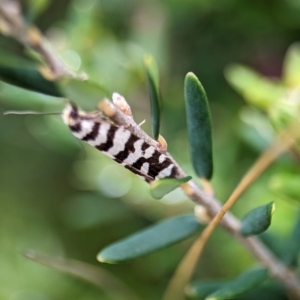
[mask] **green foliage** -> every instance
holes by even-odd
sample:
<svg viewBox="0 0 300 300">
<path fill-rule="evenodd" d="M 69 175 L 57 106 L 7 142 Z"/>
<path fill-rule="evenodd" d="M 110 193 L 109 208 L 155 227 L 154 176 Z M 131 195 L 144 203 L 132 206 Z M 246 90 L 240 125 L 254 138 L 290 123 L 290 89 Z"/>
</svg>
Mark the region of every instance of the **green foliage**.
<svg viewBox="0 0 300 300">
<path fill-rule="evenodd" d="M 300 113 L 300 103 L 299 90 L 300 82 L 299 78 L 300 64 L 300 52 L 299 44 L 296 43 L 290 47 L 286 55 L 283 70 L 282 80 L 264 76 L 248 67 L 237 64 L 232 64 L 227 67 L 225 71 L 225 76 L 227 80 L 243 97 L 251 105 L 267 112 L 272 125 L 276 131 L 280 131 L 293 122 L 299 119 Z"/>
<path fill-rule="evenodd" d="M 189 299 L 204 300 L 209 295 L 215 291 L 221 289 L 225 284 L 226 286 L 226 282 L 222 281 L 197 281 L 191 283 L 186 287 L 185 292 Z"/>
<path fill-rule="evenodd" d="M 137 296 L 125 285 L 120 281 L 115 278 L 110 273 L 105 270 L 95 266 L 82 262 L 76 260 L 68 259 L 63 259 L 59 257 L 52 257 L 44 254 L 38 253 L 32 250 L 26 250 L 22 253 L 26 258 L 58 270 L 59 271 L 76 277 L 98 286 L 114 299 L 127 299 L 138 300 Z"/>
<path fill-rule="evenodd" d="M 300 46 L 299 42 L 290 46 L 286 55 L 284 63 L 284 71 L 283 78 L 285 85 L 291 88 L 296 88 L 300 86 Z"/>
<path fill-rule="evenodd" d="M 58 97 L 62 97 L 62 94 L 54 83 L 45 79 L 36 69 L 22 68 L 3 66 L 3 64 L 0 68 L 0 80 L 13 85 L 33 91 L 53 96 Z"/>
<path fill-rule="evenodd" d="M 225 76 L 228 81 L 250 104 L 259 108 L 267 110 L 273 105 L 284 97 L 285 90 L 278 81 L 263 77 L 263 76 L 247 67 L 242 65 L 232 64 L 226 68 L 225 72 Z"/>
<path fill-rule="evenodd" d="M 166 195 L 167 194 L 179 187 L 184 183 L 188 182 L 193 177 L 189 176 L 182 178 L 178 179 L 174 178 L 167 178 L 152 182 L 150 186 L 150 193 L 152 197 L 156 199 L 160 199 Z"/>
<path fill-rule="evenodd" d="M 300 215 L 298 212 L 298 219 L 295 225 L 292 233 L 287 242 L 285 246 L 285 255 L 283 258 L 284 262 L 289 266 L 293 267 L 297 267 L 298 266 L 300 250 Z"/>
<path fill-rule="evenodd" d="M 213 172 L 212 142 L 211 116 L 205 91 L 198 79 L 193 73 L 188 73 L 185 78 L 185 86 L 184 90 L 186 107 L 187 121 L 191 157 L 196 174 L 200 177 L 204 177 L 206 179 L 211 179 Z"/>
<path fill-rule="evenodd" d="M 298 42 L 290 46 L 284 61 L 282 78 L 278 77 L 281 67 L 282 53 L 300 31 L 299 15 L 300 7 L 297 1 L 273 2 L 271 11 L 266 3 L 236 0 L 223 2 L 190 0 L 185 2 L 169 0 L 164 2 L 118 1 L 73 0 L 64 2 L 57 0 L 22 1 L 28 23 L 34 19 L 38 26 L 48 37 L 64 62 L 75 61 L 74 68 L 84 70 L 91 79 L 87 82 L 68 80 L 56 82 L 57 86 L 41 77 L 35 67 L 42 59 L 9 38 L 0 36 L 0 63 L 8 67 L 0 69 L 1 80 L 28 90 L 0 83 L 0 111 L 19 109 L 61 111 L 64 102 L 45 95 L 68 96 L 84 109 L 94 110 L 98 101 L 116 91 L 126 95 L 136 120 L 146 119 L 148 111 L 143 88 L 145 67 L 142 63 L 144 53 L 152 53 L 157 59 L 161 72 L 160 81 L 157 68 L 151 61 L 146 77 L 151 103 L 152 132 L 156 139 L 159 133 L 159 80 L 164 88 L 164 130 L 169 150 L 190 174 L 187 144 L 197 142 L 205 144 L 207 153 L 195 150 L 196 172 L 198 176 L 210 178 L 212 172 L 211 127 L 207 101 L 203 87 L 194 75 L 187 75 L 185 88 L 195 92 L 191 98 L 202 103 L 189 111 L 196 115 L 192 122 L 204 121 L 195 132 L 189 129 L 189 141 L 185 134 L 182 74 L 191 69 L 199 76 L 210 96 L 210 107 L 214 122 L 214 186 L 219 199 L 227 196 L 260 152 L 273 142 L 277 133 L 299 118 L 300 54 Z M 160 201 L 152 200 L 144 183 L 88 147 L 84 147 L 84 154 L 59 117 L 10 116 L 0 118 L 0 153 L 0 204 L 3 209 L 0 218 L 2 248 L 0 278 L 5 283 L 0 290 L 0 299 L 47 299 L 110 300 L 123 299 L 117 288 L 115 293 L 106 293 L 19 257 L 19 251 L 29 246 L 57 256 L 73 257 L 95 264 L 95 250 L 121 239 L 143 227 L 150 228 L 151 237 L 140 235 L 137 246 L 144 246 L 142 256 L 176 243 L 199 231 L 201 227 L 192 214 L 187 217 L 188 222 L 167 220 L 172 215 L 192 210 L 191 203 L 177 190 Z M 299 254 L 299 224 L 291 226 L 299 205 L 299 144 L 290 155 L 284 157 L 254 184 L 235 209 L 238 214 L 261 204 L 261 199 L 267 202 L 276 198 L 276 219 L 269 231 L 260 236 L 268 247 L 289 266 L 296 267 Z M 187 249 L 186 244 L 173 247 L 125 265 L 112 266 L 108 269 L 122 282 L 128 282 L 140 300 L 160 299 L 172 272 Z M 254 262 L 252 258 L 229 240 L 224 245 L 221 233 L 217 232 L 209 247 L 209 258 L 196 270 L 200 278 L 224 278 L 240 272 Z M 277 282 L 256 288 L 236 299 L 242 299 L 286 300 L 288 295 Z M 186 288 L 191 299 L 202 299 L 221 287 L 218 282 Z M 43 259 L 39 262 L 63 269 L 69 261 L 61 260 L 55 261 L 51 255 L 50 260 Z M 134 242 L 131 247 L 127 245 L 125 255 L 138 257 Z M 243 98 L 231 91 L 223 78 L 222 72 L 229 63 L 225 75 L 230 84 Z M 162 196 L 170 181 L 166 185 L 159 182 L 154 190 Z M 115 287 L 113 280 L 109 279 L 104 285 L 113 292 Z M 163 224 L 152 225 L 159 230 L 151 231 L 151 225 L 164 218 Z M 90 202 L 85 196 L 91 193 L 94 199 Z M 169 221 L 171 229 L 163 231 L 164 227 Z M 147 121 L 143 128 L 147 131 L 151 130 Z M 240 60 L 245 66 L 231 63 Z M 118 259 L 123 256 L 122 247 Z M 198 289 L 199 293 L 189 294 Z M 197 114 L 200 105 L 203 109 Z"/>
<path fill-rule="evenodd" d="M 85 81 L 74 79 L 62 79 L 58 81 L 51 81 L 47 80 L 41 75 L 39 71 L 35 69 L 0 66 L 0 80 L 9 84 L 32 91 L 37 92 L 56 97 L 65 97 L 72 100 L 84 109 L 94 109 L 97 103 L 108 93 L 106 89 L 98 84 L 91 81 Z"/>
<path fill-rule="evenodd" d="M 263 296 L 263 300 L 288 300 L 288 296 L 285 294 L 285 290 L 277 284 L 267 279 L 266 281 L 243 294 L 233 298 L 239 300 L 248 300 L 259 299 Z M 186 289 L 186 294 L 190 300 L 205 300 L 207 296 L 217 289 L 220 289 L 228 284 L 228 282 L 210 281 L 197 281 L 191 283 Z"/>
<path fill-rule="evenodd" d="M 144 63 L 146 75 L 146 79 L 148 90 L 151 108 L 152 133 L 155 140 L 157 140 L 159 136 L 160 124 L 160 105 L 161 103 L 159 87 L 159 77 L 158 68 L 152 56 L 147 55 L 145 56 L 144 57 Z"/>
<path fill-rule="evenodd" d="M 269 185 L 270 189 L 275 193 L 281 197 L 289 199 L 296 201 L 300 201 L 300 188 L 299 184 L 300 176 L 298 173 L 292 172 L 281 172 L 276 174 L 275 174 L 270 178 Z"/>
<path fill-rule="evenodd" d="M 172 218 L 152 226 L 136 233 L 103 249 L 98 255 L 97 258 L 100 262 L 111 263 L 118 263 L 133 260 L 165 248 L 188 238 L 192 235 L 200 231 L 202 227 L 198 222 L 194 215 L 190 214 Z"/>
<path fill-rule="evenodd" d="M 243 218 L 241 222 L 241 228 L 240 230 L 242 235 L 245 236 L 256 235 L 261 233 L 266 230 L 267 230 L 271 223 L 272 217 L 272 215 L 275 209 L 275 204 L 276 203 L 272 202 L 271 203 L 256 208 L 252 210 L 245 216 Z"/>
<path fill-rule="evenodd" d="M 206 300 L 214 300 L 231 299 L 243 294 L 256 287 L 263 283 L 268 277 L 268 272 L 266 268 L 255 268 L 245 272 L 238 277 L 234 280 L 225 284 L 224 285 L 207 296 L 206 295 Z"/>
</svg>

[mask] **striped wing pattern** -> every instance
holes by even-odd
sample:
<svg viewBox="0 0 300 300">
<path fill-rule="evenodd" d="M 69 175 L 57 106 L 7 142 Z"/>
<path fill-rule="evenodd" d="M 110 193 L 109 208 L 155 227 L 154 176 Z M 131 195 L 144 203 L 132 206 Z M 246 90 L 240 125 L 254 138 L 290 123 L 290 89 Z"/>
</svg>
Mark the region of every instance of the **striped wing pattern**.
<svg viewBox="0 0 300 300">
<path fill-rule="evenodd" d="M 68 125 L 71 131 L 75 137 L 86 142 L 142 178 L 149 183 L 154 180 L 168 177 L 173 178 L 177 176 L 178 172 L 177 168 L 167 156 L 160 152 L 140 138 L 133 134 L 125 128 L 116 126 L 97 116 L 82 111 L 72 104 L 68 104 L 63 113 L 63 119 L 66 125 Z"/>
</svg>

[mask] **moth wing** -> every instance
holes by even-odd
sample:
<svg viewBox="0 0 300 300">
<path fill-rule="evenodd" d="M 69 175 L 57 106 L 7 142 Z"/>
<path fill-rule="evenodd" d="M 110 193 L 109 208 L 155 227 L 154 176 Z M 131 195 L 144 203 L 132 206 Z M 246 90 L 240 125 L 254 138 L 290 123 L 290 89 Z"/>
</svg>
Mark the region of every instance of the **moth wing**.
<svg viewBox="0 0 300 300">
<path fill-rule="evenodd" d="M 124 167 L 137 175 L 141 177 L 148 183 L 149 183 L 155 180 L 155 179 L 147 174 L 144 173 L 134 167 L 131 167 L 133 166 L 126 164 L 128 165 L 124 165 Z"/>
</svg>

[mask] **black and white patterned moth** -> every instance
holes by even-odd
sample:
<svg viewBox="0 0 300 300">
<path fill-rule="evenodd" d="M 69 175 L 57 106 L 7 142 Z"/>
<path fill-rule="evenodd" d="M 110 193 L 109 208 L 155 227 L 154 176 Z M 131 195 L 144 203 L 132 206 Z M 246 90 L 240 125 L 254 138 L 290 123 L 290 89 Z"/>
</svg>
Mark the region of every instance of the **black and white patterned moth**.
<svg viewBox="0 0 300 300">
<path fill-rule="evenodd" d="M 88 143 L 131 171 L 144 179 L 148 183 L 161 178 L 174 178 L 178 176 L 178 169 L 166 155 L 160 152 L 142 139 L 138 137 L 122 126 L 117 126 L 108 122 L 96 114 L 91 113 L 87 113 L 81 110 L 74 104 L 68 104 L 63 112 L 63 117 L 64 123 L 68 126 L 75 137 Z"/>
</svg>

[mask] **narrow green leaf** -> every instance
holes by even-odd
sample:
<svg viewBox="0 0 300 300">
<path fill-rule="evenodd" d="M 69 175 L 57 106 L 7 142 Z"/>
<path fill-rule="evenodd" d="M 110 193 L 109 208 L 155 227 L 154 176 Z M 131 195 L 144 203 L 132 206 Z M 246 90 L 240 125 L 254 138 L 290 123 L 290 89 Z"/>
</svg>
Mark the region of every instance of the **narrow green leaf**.
<svg viewBox="0 0 300 300">
<path fill-rule="evenodd" d="M 29 0 L 28 10 L 28 14 L 27 19 L 31 21 L 30 23 L 34 21 L 33 20 L 43 13 L 49 6 L 51 2 L 50 0 Z"/>
<path fill-rule="evenodd" d="M 0 80 L 13 85 L 29 90 L 49 95 L 58 97 L 62 97 L 62 94 L 54 83 L 45 79 L 39 72 L 38 70 L 31 68 L 22 68 L 3 66 L 3 64 L 0 68 Z"/>
<path fill-rule="evenodd" d="M 234 297 L 234 299 L 245 300 L 262 299 L 263 294 L 263 300 L 289 300 L 283 287 L 274 282 L 270 280 L 265 280 L 262 285 L 258 286 L 242 295 L 238 296 L 238 298 Z M 224 287 L 229 283 L 227 282 L 223 281 L 197 281 L 193 282 L 186 287 L 186 294 L 189 299 L 194 300 L 204 300 L 208 295 L 213 293 L 214 291 L 219 290 Z"/>
<path fill-rule="evenodd" d="M 290 46 L 284 59 L 283 70 L 283 78 L 286 85 L 291 88 L 298 87 L 300 83 L 300 43 L 298 42 L 296 43 L 295 43 Z"/>
<path fill-rule="evenodd" d="M 186 105 L 187 123 L 191 157 L 196 174 L 200 177 L 204 177 L 206 179 L 211 179 L 213 172 L 212 142 L 211 116 L 205 91 L 198 79 L 194 74 L 190 72 L 185 76 L 185 97 Z"/>
<path fill-rule="evenodd" d="M 35 66 L 34 62 L 30 60 L 25 56 L 21 56 L 13 51 L 10 51 L 6 49 L 1 48 L 0 51 L 0 66 L 12 67 L 23 68 L 34 68 Z"/>
<path fill-rule="evenodd" d="M 180 185 L 189 181 L 193 177 L 189 176 L 187 176 L 183 178 L 166 178 L 155 181 L 153 181 L 150 185 L 150 193 L 152 197 L 156 199 L 160 199 L 166 195 L 167 194 L 179 187 L 180 187 Z"/>
<path fill-rule="evenodd" d="M 183 240 L 198 232 L 203 227 L 197 220 L 193 214 L 190 214 L 172 218 L 149 227 L 134 234 L 117 242 L 112 244 L 105 248 L 98 254 L 97 258 L 100 262 L 111 263 L 115 263 L 126 262 L 149 254 L 170 246 Z"/>
<path fill-rule="evenodd" d="M 300 215 L 299 213 L 298 219 L 296 223 L 292 233 L 289 239 L 286 244 L 285 251 L 285 255 L 283 259 L 284 261 L 288 266 L 295 267 L 298 265 L 299 256 L 300 252 Z"/>
<path fill-rule="evenodd" d="M 225 70 L 225 76 L 227 80 L 235 90 L 241 94 L 246 101 L 255 106 L 261 109 L 268 109 L 278 102 L 282 100 L 286 92 L 284 88 L 280 82 L 270 78 L 265 77 L 248 67 L 242 65 L 236 64 L 230 64 Z"/>
<path fill-rule="evenodd" d="M 197 281 L 190 284 L 185 288 L 185 292 L 188 298 L 191 299 L 200 300 L 204 300 L 207 296 L 211 294 L 215 291 L 221 288 L 228 283 L 224 281 Z"/>
<path fill-rule="evenodd" d="M 30 259 L 40 264 L 50 267 L 59 271 L 76 277 L 82 279 L 99 287 L 102 289 L 114 299 L 138 299 L 136 295 L 122 282 L 117 278 L 104 269 L 76 260 L 50 256 L 40 253 L 38 253 L 33 250 L 27 250 L 22 253 L 26 258 Z"/>
<path fill-rule="evenodd" d="M 290 172 L 282 171 L 272 175 L 268 185 L 271 190 L 277 194 L 282 198 L 289 198 L 300 202 L 300 184 L 299 186 L 300 178 L 300 174 L 299 174 L 295 172 Z"/>
<path fill-rule="evenodd" d="M 241 226 L 241 234 L 244 236 L 256 235 L 261 233 L 268 229 L 271 223 L 272 215 L 275 209 L 275 204 L 274 202 L 270 202 L 269 204 L 258 207 L 252 210 L 242 219 Z"/>
<path fill-rule="evenodd" d="M 146 75 L 146 78 L 148 90 L 150 101 L 151 110 L 152 132 L 153 136 L 155 140 L 158 140 L 159 135 L 160 123 L 160 102 L 159 81 L 158 69 L 156 64 L 152 56 L 148 55 L 144 55 L 144 63 Z"/>
<path fill-rule="evenodd" d="M 235 299 L 242 300 L 255 300 L 253 299 L 261 300 L 259 299 L 266 300 L 289 300 L 289 298 L 284 288 L 275 282 L 269 281 L 271 280 L 266 280 L 262 285 L 258 286 Z"/>
<path fill-rule="evenodd" d="M 243 294 L 259 285 L 268 278 L 268 270 L 265 268 L 255 268 L 245 272 L 238 277 L 234 280 L 228 283 L 216 291 L 206 297 L 206 300 L 214 300 L 231 299 Z"/>
</svg>

